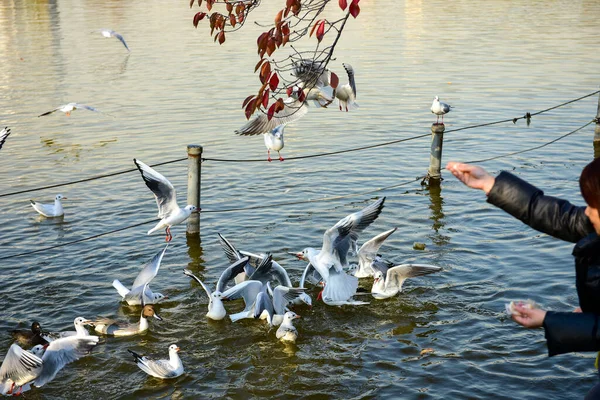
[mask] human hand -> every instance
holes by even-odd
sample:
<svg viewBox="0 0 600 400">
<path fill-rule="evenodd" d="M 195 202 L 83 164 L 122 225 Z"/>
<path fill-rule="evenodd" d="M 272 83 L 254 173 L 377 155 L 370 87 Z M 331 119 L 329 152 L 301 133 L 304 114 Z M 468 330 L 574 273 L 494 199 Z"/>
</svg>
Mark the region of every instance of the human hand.
<svg viewBox="0 0 600 400">
<path fill-rule="evenodd" d="M 448 170 L 457 178 L 467 186 L 471 188 L 483 190 L 487 195 L 492 188 L 495 182 L 495 178 L 484 170 L 484 169 L 478 166 L 462 163 L 454 162 L 450 161 L 446 166 L 447 171 Z"/>
<path fill-rule="evenodd" d="M 512 319 L 519 324 L 527 328 L 537 328 L 542 326 L 546 315 L 546 311 L 538 308 L 530 308 L 523 304 L 515 304 L 514 309 L 517 312 L 511 315 Z"/>
</svg>

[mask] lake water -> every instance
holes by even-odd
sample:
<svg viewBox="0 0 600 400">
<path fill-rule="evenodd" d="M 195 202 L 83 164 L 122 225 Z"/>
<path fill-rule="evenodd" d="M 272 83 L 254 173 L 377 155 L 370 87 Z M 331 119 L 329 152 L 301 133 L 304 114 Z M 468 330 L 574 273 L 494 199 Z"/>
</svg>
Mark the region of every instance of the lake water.
<svg viewBox="0 0 600 400">
<path fill-rule="evenodd" d="M 430 139 L 425 138 L 334 156 L 269 163 L 203 163 L 201 240 L 186 239 L 184 226 L 174 227 L 175 237 L 151 286 L 171 298 L 157 307 L 165 321 L 154 323 L 146 335 L 123 339 L 109 338 L 90 355 L 66 367 L 50 384 L 27 393 L 28 398 L 305 398 L 580 399 L 596 381 L 593 353 L 547 357 L 543 330 L 524 330 L 503 313 L 505 301 L 531 298 L 550 310 L 570 311 L 577 306 L 571 245 L 542 235 L 486 203 L 484 194 L 467 189 L 445 171 L 441 188 L 431 190 L 416 181 L 428 168 Z M 12 0 L 0 2 L 0 126 L 9 126 L 13 132 L 0 152 L 1 194 L 133 168 L 133 157 L 152 164 L 185 157 L 186 144 L 204 145 L 204 158 L 267 159 L 262 137 L 238 137 L 232 132 L 245 123 L 241 102 L 258 88 L 255 45 L 261 27 L 250 23 L 220 46 L 214 43 L 204 22 L 195 30 L 191 20 L 198 9 L 185 0 L 122 1 Z M 361 15 L 349 21 L 329 66 L 345 81 L 341 62 L 352 64 L 356 72 L 358 110 L 316 109 L 286 128 L 285 157 L 298 157 L 353 148 L 427 134 L 435 119 L 428 109 L 435 94 L 455 107 L 445 118 L 447 130 L 524 116 L 594 92 L 600 85 L 598 43 L 599 1 L 361 1 Z M 205 319 L 207 297 L 181 270 L 190 268 L 213 288 L 227 261 L 218 243 L 218 232 L 246 251 L 272 252 L 297 284 L 304 266 L 286 253 L 321 244 L 323 231 L 382 195 L 387 197 L 382 215 L 361 236 L 361 242 L 391 228 L 399 227 L 380 250 L 394 262 L 417 261 L 442 266 L 443 272 L 407 281 L 400 296 L 361 307 L 328 307 L 321 303 L 297 309 L 299 338 L 295 346 L 283 346 L 262 321 L 214 322 Z M 134 321 L 140 311 L 122 305 L 110 282 L 116 278 L 130 284 L 140 268 L 164 245 L 163 235 L 146 236 L 149 224 L 44 252 L 0 260 L 0 331 L 29 326 L 36 319 L 48 330 L 69 330 L 75 317 L 115 316 Z M 150 220 L 157 214 L 154 199 L 137 172 L 89 182 L 0 198 L 0 258 L 65 243 Z M 596 116 L 597 95 L 534 117 L 529 128 L 523 120 L 445 134 L 443 159 L 464 161 L 485 159 L 539 146 L 588 123 Z M 493 173 L 508 169 L 552 194 L 583 204 L 577 182 L 580 171 L 593 157 L 593 125 L 549 146 L 482 164 Z M 165 356 L 169 344 L 178 343 L 187 373 L 173 382 L 148 377 L 133 364 L 126 348 Z M 58 192 L 67 197 L 63 220 L 42 219 L 30 208 L 29 199 L 50 203 Z M 179 162 L 157 167 L 179 189 L 179 203 L 185 203 L 187 163 Z M 95 106 L 105 114 L 77 110 L 69 118 L 60 112 L 38 119 L 37 115 L 71 101 Z M 122 33 L 132 51 L 128 53 L 118 41 L 91 32 L 104 26 Z M 251 15 L 257 22 L 270 22 L 281 2 L 263 2 L 264 13 Z M 0 358 L 11 344 L 9 335 L 0 335 Z M 427 245 L 424 251 L 413 250 L 415 241 Z M 237 311 L 242 305 L 232 302 L 227 309 Z M 332 1 L 330 15 L 339 15 Z M 427 347 L 435 352 L 420 356 Z M 314 300 L 319 289 L 310 288 Z"/>
</svg>

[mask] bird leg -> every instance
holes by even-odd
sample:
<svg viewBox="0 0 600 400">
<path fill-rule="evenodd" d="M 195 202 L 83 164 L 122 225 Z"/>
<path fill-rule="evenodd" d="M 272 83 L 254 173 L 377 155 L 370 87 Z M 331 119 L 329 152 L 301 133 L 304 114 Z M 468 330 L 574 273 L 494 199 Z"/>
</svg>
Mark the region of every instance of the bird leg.
<svg viewBox="0 0 600 400">
<path fill-rule="evenodd" d="M 268 149 L 268 156 L 267 161 L 270 162 L 272 161 L 272 159 L 270 155 L 270 149 Z"/>
<path fill-rule="evenodd" d="M 23 392 L 23 388 L 21 385 L 18 390 L 14 395 L 14 396 L 18 396 L 22 394 Z"/>
<path fill-rule="evenodd" d="M 284 161 L 284 159 L 281 155 L 279 151 L 278 150 L 279 159 L 280 161 Z"/>
<path fill-rule="evenodd" d="M 166 230 L 166 242 L 170 242 L 172 239 L 172 235 L 170 231 L 170 227 L 167 227 Z"/>
<path fill-rule="evenodd" d="M 66 116 L 70 116 L 71 112 L 70 114 L 70 111 L 68 111 L 64 114 L 66 114 Z"/>
<path fill-rule="evenodd" d="M 15 385 L 15 383 L 14 380 L 9 391 L 8 390 L 6 394 L 11 395 L 13 392 Z"/>
</svg>

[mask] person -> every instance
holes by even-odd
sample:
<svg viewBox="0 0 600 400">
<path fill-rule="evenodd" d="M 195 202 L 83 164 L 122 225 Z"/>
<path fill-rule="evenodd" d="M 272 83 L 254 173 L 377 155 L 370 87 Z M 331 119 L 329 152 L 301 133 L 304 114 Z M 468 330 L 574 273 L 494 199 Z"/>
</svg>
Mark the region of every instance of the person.
<svg viewBox="0 0 600 400">
<path fill-rule="evenodd" d="M 496 206 L 535 229 L 552 236 L 575 244 L 572 252 L 575 262 L 576 287 L 580 307 L 574 312 L 560 312 L 548 311 L 538 308 L 529 308 L 520 303 L 516 305 L 513 320 L 527 328 L 544 327 L 549 356 L 573 352 L 600 351 L 600 328 L 599 323 L 600 302 L 600 157 L 583 167 L 579 180 L 580 190 L 587 206 L 576 206 L 565 200 L 545 195 L 543 191 L 505 170 L 495 177 L 479 166 L 455 162 L 449 162 L 445 168 L 468 187 L 482 190 L 487 196 L 487 201 Z M 588 392 L 585 399 L 600 399 L 600 382 Z"/>
</svg>

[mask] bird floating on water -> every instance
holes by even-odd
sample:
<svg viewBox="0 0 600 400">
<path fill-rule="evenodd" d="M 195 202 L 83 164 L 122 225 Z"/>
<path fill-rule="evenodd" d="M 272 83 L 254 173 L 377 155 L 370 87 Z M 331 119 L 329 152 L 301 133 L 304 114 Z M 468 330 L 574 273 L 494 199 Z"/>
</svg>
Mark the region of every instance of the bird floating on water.
<svg viewBox="0 0 600 400">
<path fill-rule="evenodd" d="M 94 328 L 97 333 L 99 333 L 111 336 L 130 336 L 142 333 L 148 330 L 149 327 L 148 318 L 153 317 L 158 320 L 162 321 L 163 320 L 155 311 L 152 305 L 144 305 L 141 312 L 139 322 L 132 324 L 116 321 L 111 319 L 103 318 L 97 320 L 93 322 Z"/>
<path fill-rule="evenodd" d="M 172 379 L 178 377 L 184 373 L 183 363 L 178 355 L 180 348 L 175 343 L 169 346 L 169 360 L 155 360 L 147 356 L 140 355 L 131 350 L 127 351 L 132 354 L 134 358 L 134 361 L 141 370 L 152 376 L 163 379 Z"/>
<path fill-rule="evenodd" d="M 157 217 L 161 219 L 147 234 L 149 235 L 161 229 L 165 228 L 167 242 L 172 241 L 172 235 L 170 229 L 173 226 L 181 223 L 187 219 L 192 213 L 199 212 L 199 209 L 193 205 L 188 205 L 183 209 L 178 206 L 176 196 L 176 191 L 172 184 L 161 174 L 149 166 L 139 160 L 134 159 L 134 162 L 141 174 L 143 179 L 147 186 L 153 193 L 155 197 L 159 211 Z"/>
<path fill-rule="evenodd" d="M 436 125 L 437 124 L 439 124 L 439 117 L 441 114 L 442 118 L 442 126 L 443 124 L 444 115 L 448 113 L 453 107 L 446 103 L 440 102 L 438 96 L 435 96 L 431 108 L 431 112 L 437 115 Z"/>
<path fill-rule="evenodd" d="M 293 343 L 297 340 L 298 334 L 297 330 L 293 324 L 293 320 L 301 317 L 290 310 L 284 314 L 282 323 L 279 327 L 276 332 L 276 336 L 280 341 L 285 342 Z"/>
<path fill-rule="evenodd" d="M 44 216 L 50 218 L 64 216 L 64 211 L 62 205 L 61 200 L 66 200 L 67 198 L 62 196 L 61 194 L 57 194 L 55 198 L 54 204 L 45 204 L 39 203 L 31 199 L 30 202 L 35 211 Z"/>
<path fill-rule="evenodd" d="M 0 150 L 8 137 L 10 135 L 11 131 L 7 126 L 0 131 Z M 283 148 L 283 143 L 282 146 Z"/>
<path fill-rule="evenodd" d="M 270 153 L 271 150 L 277 151 L 280 161 L 284 161 L 284 159 L 280 153 L 284 146 L 284 132 L 285 124 L 281 124 L 283 125 L 279 125 L 269 132 L 263 133 L 265 145 L 268 151 L 268 156 L 267 161 L 271 162 L 272 160 Z"/>
<path fill-rule="evenodd" d="M 125 41 L 122 35 L 110 29 L 103 28 L 98 31 L 106 38 L 114 37 L 118 39 L 124 46 L 127 50 L 127 51 L 131 51 L 130 50 Z"/>
<path fill-rule="evenodd" d="M 74 102 L 63 105 L 62 105 L 52 110 L 46 112 L 42 114 L 38 115 L 38 117 L 45 116 L 53 113 L 57 111 L 60 111 L 64 113 L 68 116 L 70 116 L 72 111 L 73 111 L 77 109 L 84 109 L 95 112 L 100 112 L 99 110 L 93 107 L 84 104 L 76 103 L 72 103 Z"/>
</svg>

